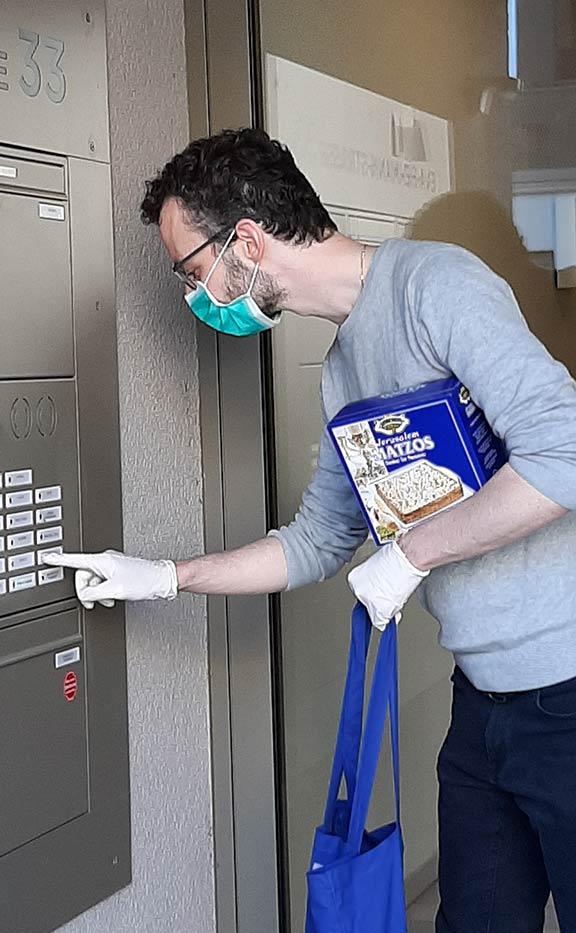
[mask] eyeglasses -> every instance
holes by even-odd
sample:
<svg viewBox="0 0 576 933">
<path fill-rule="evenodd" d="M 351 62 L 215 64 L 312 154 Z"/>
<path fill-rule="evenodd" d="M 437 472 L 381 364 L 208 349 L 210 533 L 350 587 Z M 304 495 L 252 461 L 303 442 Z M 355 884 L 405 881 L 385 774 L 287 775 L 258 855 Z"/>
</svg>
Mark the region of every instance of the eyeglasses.
<svg viewBox="0 0 576 933">
<path fill-rule="evenodd" d="M 198 247 L 182 259 L 175 262 L 172 266 L 172 271 L 181 282 L 185 284 L 188 288 L 196 289 L 197 285 L 196 280 L 192 274 L 186 271 L 185 266 L 189 261 L 208 246 L 220 239 L 224 231 L 219 231 L 205 241 Z M 230 243 L 236 239 L 236 233 L 230 238 Z"/>
</svg>

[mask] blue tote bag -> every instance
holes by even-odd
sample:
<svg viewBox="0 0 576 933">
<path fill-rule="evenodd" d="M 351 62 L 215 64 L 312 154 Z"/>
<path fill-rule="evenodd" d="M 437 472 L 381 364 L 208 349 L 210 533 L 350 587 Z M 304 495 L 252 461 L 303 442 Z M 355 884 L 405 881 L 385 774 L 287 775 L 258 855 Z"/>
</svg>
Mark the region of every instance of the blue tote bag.
<svg viewBox="0 0 576 933">
<path fill-rule="evenodd" d="M 316 829 L 310 868 L 307 874 L 308 896 L 305 933 L 407 933 L 403 879 L 403 847 L 400 824 L 399 781 L 397 658 L 396 624 L 389 624 L 380 637 L 368 708 L 363 730 L 363 704 L 367 657 L 372 627 L 366 608 L 358 602 L 352 614 L 352 633 L 347 675 L 335 752 L 323 825 Z M 396 821 L 369 832 L 365 828 L 384 732 L 388 709 L 390 713 L 393 772 L 396 808 Z M 346 783 L 346 799 L 337 799 L 343 775 Z"/>
</svg>

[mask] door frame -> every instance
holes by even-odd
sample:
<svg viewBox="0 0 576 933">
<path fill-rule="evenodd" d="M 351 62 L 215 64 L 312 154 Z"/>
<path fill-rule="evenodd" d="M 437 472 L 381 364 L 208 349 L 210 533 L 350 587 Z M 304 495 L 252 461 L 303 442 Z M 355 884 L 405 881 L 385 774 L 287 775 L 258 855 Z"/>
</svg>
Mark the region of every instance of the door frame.
<svg viewBox="0 0 576 933">
<path fill-rule="evenodd" d="M 282 671 L 279 596 L 207 598 L 215 878 L 218 933 L 290 933 L 285 807 Z M 275 468 L 271 342 L 269 333 L 239 341 L 198 325 L 197 336 L 203 476 L 205 553 L 231 549 L 263 537 L 276 523 Z M 184 0 L 191 139 L 229 127 L 263 126 L 262 71 L 258 0 Z"/>
</svg>

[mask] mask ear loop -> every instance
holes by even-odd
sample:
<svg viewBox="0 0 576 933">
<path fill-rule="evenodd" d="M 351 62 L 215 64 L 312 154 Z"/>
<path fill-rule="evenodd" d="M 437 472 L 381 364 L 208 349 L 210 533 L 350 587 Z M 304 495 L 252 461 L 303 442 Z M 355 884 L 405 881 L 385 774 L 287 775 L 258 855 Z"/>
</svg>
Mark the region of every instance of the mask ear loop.
<svg viewBox="0 0 576 933">
<path fill-rule="evenodd" d="M 207 285 L 213 273 L 220 262 L 226 250 L 230 244 L 236 232 L 234 228 L 231 232 L 218 256 L 213 264 L 206 277 L 206 278 L 202 284 Z"/>
<path fill-rule="evenodd" d="M 246 293 L 246 297 L 250 297 L 255 281 L 257 275 L 259 270 L 259 263 L 256 263 L 254 268 L 248 288 Z"/>
</svg>

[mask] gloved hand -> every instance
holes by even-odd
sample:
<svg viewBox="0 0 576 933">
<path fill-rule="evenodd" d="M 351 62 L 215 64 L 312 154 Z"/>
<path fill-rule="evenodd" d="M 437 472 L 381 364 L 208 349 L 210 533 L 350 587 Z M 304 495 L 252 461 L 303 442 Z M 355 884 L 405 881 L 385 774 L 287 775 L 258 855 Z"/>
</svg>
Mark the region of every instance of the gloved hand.
<svg viewBox="0 0 576 933">
<path fill-rule="evenodd" d="M 375 627 L 382 631 L 392 618 L 399 622 L 401 610 L 409 598 L 421 582 L 430 572 L 416 569 L 402 551 L 395 541 L 381 546 L 378 551 L 348 574 L 348 583 L 357 599 L 364 604 Z"/>
<path fill-rule="evenodd" d="M 178 591 L 178 583 L 175 563 L 169 560 L 161 560 L 151 561 L 127 556 L 114 550 L 108 550 L 102 553 L 92 554 L 47 553 L 43 558 L 44 563 L 51 566 L 61 566 L 76 569 L 75 581 L 77 596 L 85 608 L 92 609 L 96 601 L 107 607 L 113 606 L 116 599 L 132 601 L 176 598 Z"/>
</svg>

